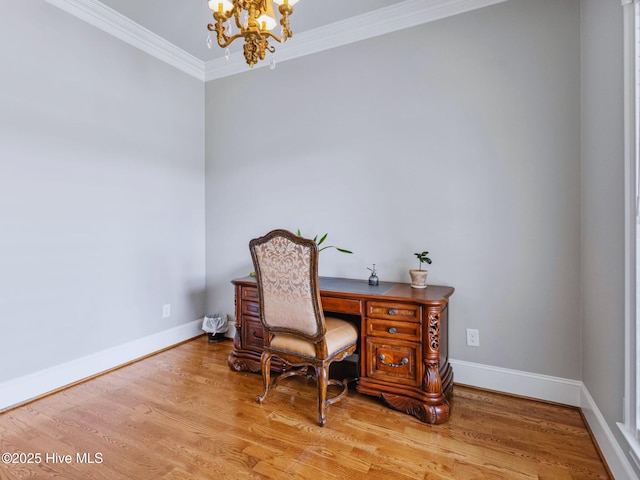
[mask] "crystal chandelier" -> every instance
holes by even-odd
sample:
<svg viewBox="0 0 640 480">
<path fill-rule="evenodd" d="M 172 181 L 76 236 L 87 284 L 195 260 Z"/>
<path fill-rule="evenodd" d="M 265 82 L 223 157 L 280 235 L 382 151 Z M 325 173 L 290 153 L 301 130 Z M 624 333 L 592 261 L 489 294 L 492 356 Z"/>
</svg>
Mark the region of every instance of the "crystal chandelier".
<svg viewBox="0 0 640 480">
<path fill-rule="evenodd" d="M 272 0 L 208 0 L 208 6 L 212 10 L 215 23 L 207 26 L 209 32 L 216 32 L 218 45 L 225 49 L 225 57 L 229 58 L 229 46 L 236 38 L 244 38 L 244 55 L 247 63 L 251 68 L 260 60 L 265 58 L 266 50 L 274 54 L 275 48 L 269 44 L 269 37 L 282 44 L 293 35 L 289 27 L 289 17 L 293 12 L 293 7 L 299 0 L 274 0 L 280 13 L 281 37 L 274 35 L 271 31 L 276 25 L 276 20 Z M 210 35 L 207 42 L 210 49 L 214 45 Z M 276 67 L 272 56 L 271 68 Z M 234 34 L 234 25 L 238 32 Z"/>
</svg>

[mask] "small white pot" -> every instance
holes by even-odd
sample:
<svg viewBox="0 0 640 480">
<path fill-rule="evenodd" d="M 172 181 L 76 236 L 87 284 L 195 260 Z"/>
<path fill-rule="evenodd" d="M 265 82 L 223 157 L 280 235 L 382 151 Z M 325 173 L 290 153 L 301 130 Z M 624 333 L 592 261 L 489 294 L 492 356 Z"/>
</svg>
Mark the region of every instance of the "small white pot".
<svg viewBox="0 0 640 480">
<path fill-rule="evenodd" d="M 428 270 L 422 270 L 410 269 L 409 273 L 411 277 L 411 288 L 427 288 L 427 282 Z"/>
</svg>

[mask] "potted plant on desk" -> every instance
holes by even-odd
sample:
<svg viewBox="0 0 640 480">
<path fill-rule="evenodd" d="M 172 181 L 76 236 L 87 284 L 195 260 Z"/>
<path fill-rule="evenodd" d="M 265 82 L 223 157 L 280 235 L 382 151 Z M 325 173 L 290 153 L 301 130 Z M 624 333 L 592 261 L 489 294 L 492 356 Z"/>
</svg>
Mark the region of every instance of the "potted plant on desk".
<svg viewBox="0 0 640 480">
<path fill-rule="evenodd" d="M 419 261 L 419 269 L 410 269 L 409 273 L 411 277 L 411 288 L 427 288 L 427 279 L 428 271 L 421 269 L 422 263 L 432 264 L 432 260 L 427 256 L 429 253 L 428 251 L 424 251 L 420 253 L 413 253 Z"/>
</svg>

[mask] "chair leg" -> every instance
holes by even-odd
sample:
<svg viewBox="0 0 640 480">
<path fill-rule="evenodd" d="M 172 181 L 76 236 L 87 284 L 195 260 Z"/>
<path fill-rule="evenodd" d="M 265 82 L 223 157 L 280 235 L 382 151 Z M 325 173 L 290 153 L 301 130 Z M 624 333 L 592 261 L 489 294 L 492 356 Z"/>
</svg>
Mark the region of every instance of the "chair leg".
<svg viewBox="0 0 640 480">
<path fill-rule="evenodd" d="M 264 389 L 261 395 L 259 395 L 256 399 L 258 403 L 262 404 L 269 390 L 271 381 L 270 376 L 272 355 L 264 350 L 261 356 L 261 370 L 263 382 L 263 387 Z"/>
<path fill-rule="evenodd" d="M 320 426 L 324 426 L 326 422 L 326 416 L 325 412 L 327 403 L 326 400 L 327 395 L 328 379 L 328 373 L 329 365 L 323 365 L 316 367 L 316 371 L 318 391 L 318 422 Z"/>
</svg>

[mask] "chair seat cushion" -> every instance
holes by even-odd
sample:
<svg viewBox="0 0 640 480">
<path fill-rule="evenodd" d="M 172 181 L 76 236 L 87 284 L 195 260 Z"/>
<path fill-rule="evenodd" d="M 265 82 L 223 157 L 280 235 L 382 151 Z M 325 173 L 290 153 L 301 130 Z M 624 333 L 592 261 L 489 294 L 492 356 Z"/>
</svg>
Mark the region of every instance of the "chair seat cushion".
<svg viewBox="0 0 640 480">
<path fill-rule="evenodd" d="M 356 343 L 358 338 L 358 329 L 353 323 L 341 319 L 330 317 L 325 317 L 326 330 L 327 358 L 341 350 Z M 283 333 L 278 333 L 273 336 L 270 344 L 272 348 L 277 350 L 286 351 L 311 357 L 315 357 L 316 353 L 314 342 L 297 336 Z"/>
</svg>

